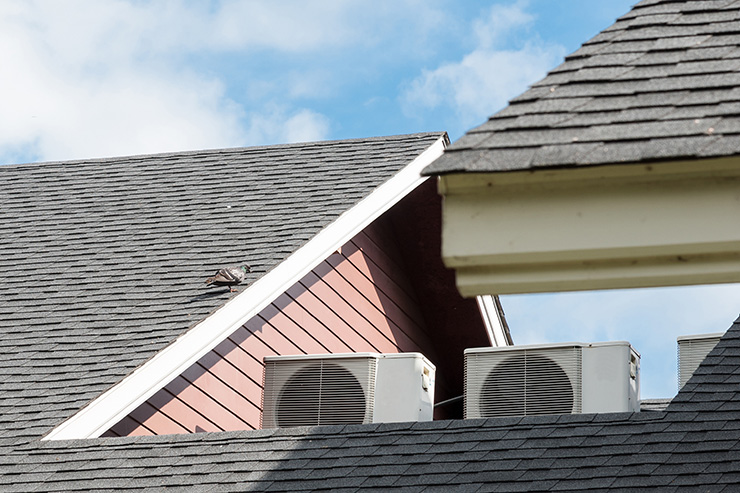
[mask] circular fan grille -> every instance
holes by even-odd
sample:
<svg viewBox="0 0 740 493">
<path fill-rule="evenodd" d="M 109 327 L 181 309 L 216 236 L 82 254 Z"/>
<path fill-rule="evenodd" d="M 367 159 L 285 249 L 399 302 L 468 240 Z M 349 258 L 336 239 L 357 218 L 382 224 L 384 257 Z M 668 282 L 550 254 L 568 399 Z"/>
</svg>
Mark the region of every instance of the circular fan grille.
<svg viewBox="0 0 740 493">
<path fill-rule="evenodd" d="M 497 365 L 487 376 L 482 386 L 480 398 L 480 410 L 483 417 L 534 415 L 571 413 L 574 405 L 574 392 L 569 378 L 559 365 L 547 357 L 529 354 L 511 356 Z"/>
<path fill-rule="evenodd" d="M 279 427 L 345 424 L 362 424 L 365 418 L 366 410 L 365 394 L 361 384 L 351 372 L 339 365 L 325 362 L 319 362 L 305 366 L 297 371 L 283 386 L 277 403 L 276 420 Z"/>
</svg>

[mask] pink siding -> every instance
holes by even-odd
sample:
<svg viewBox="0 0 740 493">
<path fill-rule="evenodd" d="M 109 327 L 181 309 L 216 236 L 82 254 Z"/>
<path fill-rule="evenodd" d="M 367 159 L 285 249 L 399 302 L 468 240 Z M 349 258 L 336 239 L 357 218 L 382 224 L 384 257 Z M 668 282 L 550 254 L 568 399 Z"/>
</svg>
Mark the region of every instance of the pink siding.
<svg viewBox="0 0 740 493">
<path fill-rule="evenodd" d="M 389 353 L 419 351 L 434 360 L 435 356 L 421 311 L 398 250 L 391 237 L 377 220 L 313 270 L 209 353 L 110 430 L 106 435 L 158 434 L 258 428 L 260 423 L 263 358 L 268 355 L 316 354 L 358 352 L 384 352 Z"/>
</svg>

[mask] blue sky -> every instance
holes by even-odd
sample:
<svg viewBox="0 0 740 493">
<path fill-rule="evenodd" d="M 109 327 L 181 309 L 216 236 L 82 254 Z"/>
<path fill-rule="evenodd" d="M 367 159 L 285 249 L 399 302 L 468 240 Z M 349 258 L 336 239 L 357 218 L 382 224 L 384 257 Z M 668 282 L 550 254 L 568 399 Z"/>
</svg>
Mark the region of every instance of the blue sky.
<svg viewBox="0 0 740 493">
<path fill-rule="evenodd" d="M 453 141 L 485 119 L 562 61 L 563 57 L 630 9 L 633 0 L 446 1 L 442 0 L 354 1 L 188 1 L 4 0 L 0 6 L 0 164 L 75 159 L 195 149 L 242 146 L 446 130 Z M 515 341 L 519 344 L 564 341 L 629 340 L 642 354 L 643 397 L 669 397 L 675 393 L 676 335 L 724 331 L 738 315 L 739 285 L 518 296 L 504 296 L 503 302 Z"/>
</svg>

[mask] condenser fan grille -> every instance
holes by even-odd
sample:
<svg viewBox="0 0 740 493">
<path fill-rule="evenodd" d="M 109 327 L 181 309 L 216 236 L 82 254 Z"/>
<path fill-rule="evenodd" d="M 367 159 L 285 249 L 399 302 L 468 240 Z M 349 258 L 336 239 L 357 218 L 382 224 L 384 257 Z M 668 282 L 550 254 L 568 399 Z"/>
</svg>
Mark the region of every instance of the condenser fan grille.
<svg viewBox="0 0 740 493">
<path fill-rule="evenodd" d="M 581 347 L 558 348 L 466 354 L 466 417 L 492 417 L 581 413 Z"/>
<path fill-rule="evenodd" d="M 265 375 L 263 427 L 282 427 L 370 423 L 372 419 L 376 360 L 372 358 L 355 359 L 311 360 L 299 362 L 295 361 L 275 362 L 268 363 Z"/>
</svg>

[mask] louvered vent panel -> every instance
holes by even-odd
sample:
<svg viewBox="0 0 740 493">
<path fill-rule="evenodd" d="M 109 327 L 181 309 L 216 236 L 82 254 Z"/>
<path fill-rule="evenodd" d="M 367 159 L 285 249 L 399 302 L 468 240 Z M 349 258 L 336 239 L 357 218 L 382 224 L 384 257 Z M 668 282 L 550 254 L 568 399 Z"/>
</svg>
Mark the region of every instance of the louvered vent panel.
<svg viewBox="0 0 740 493">
<path fill-rule="evenodd" d="M 465 418 L 581 413 L 582 408 L 582 365 L 581 348 L 576 346 L 523 349 L 519 350 L 491 351 L 466 353 L 465 370 Z"/>
<path fill-rule="evenodd" d="M 375 393 L 375 386 L 377 359 L 369 357 L 292 360 L 276 360 L 266 362 L 263 397 L 263 428 L 281 428 L 285 427 L 342 424 L 359 424 L 372 422 Z"/>
<path fill-rule="evenodd" d="M 691 377 L 698 367 L 719 341 L 721 335 L 716 335 L 709 337 L 697 337 L 681 339 L 678 340 L 678 386 L 680 390 Z"/>
</svg>

